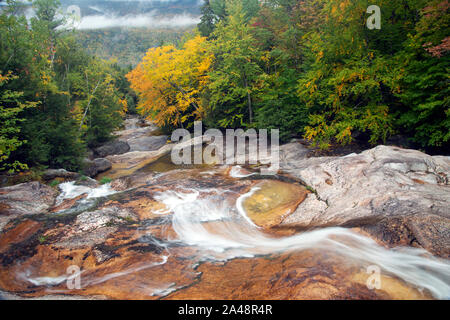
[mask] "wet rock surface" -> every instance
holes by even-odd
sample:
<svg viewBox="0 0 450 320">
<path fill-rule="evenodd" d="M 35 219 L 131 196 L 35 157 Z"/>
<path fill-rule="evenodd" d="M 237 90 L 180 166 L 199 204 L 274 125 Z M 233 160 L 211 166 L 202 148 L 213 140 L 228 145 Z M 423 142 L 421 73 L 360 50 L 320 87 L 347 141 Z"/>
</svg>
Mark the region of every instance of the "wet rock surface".
<svg viewBox="0 0 450 320">
<path fill-rule="evenodd" d="M 152 123 L 146 120 L 144 120 L 138 117 L 130 117 L 124 121 L 124 130 L 118 131 L 114 134 L 118 137 L 118 140 L 127 142 L 136 139 L 153 135 L 158 133 L 159 129 Z"/>
<path fill-rule="evenodd" d="M 64 169 L 48 169 L 43 173 L 42 178 L 45 180 L 51 180 L 56 178 L 60 178 L 73 180 L 78 178 L 81 174 L 74 172 L 70 172 Z"/>
<path fill-rule="evenodd" d="M 413 247 L 420 247 L 444 258 L 448 256 L 449 158 L 431 157 L 416 151 L 381 146 L 356 155 L 341 157 L 307 158 L 309 150 L 298 141 L 280 147 L 281 173 L 273 177 L 262 176 L 252 167 L 206 166 L 174 166 L 168 157 L 175 145 L 169 143 L 154 151 L 132 151 L 106 157 L 112 167 L 100 176 L 115 178 L 104 186 L 87 177 L 60 185 L 59 191 L 38 183 L 25 184 L 0 189 L 0 295 L 9 299 L 25 298 L 164 299 L 421 299 L 444 298 L 450 286 L 449 262 Z M 117 133 L 121 141 L 146 141 L 158 128 L 138 118 L 126 119 L 125 130 Z M 367 284 L 371 273 L 366 270 L 373 265 L 380 266 L 381 289 L 370 289 Z M 72 267 L 80 269 L 81 289 L 69 289 L 67 282 Z M 385 245 L 410 247 L 391 251 Z M 187 144 L 203 145 L 200 138 Z M 353 227 L 352 230 L 333 226 Z"/>
<path fill-rule="evenodd" d="M 300 179 L 314 191 L 298 209 L 283 222 L 283 226 L 295 227 L 303 229 L 332 226 L 359 227 L 363 226 L 370 234 L 386 243 L 393 245 L 404 244 L 418 244 L 433 253 L 445 257 L 450 256 L 450 187 L 449 183 L 450 167 L 450 157 L 430 156 L 418 151 L 402 149 L 395 147 L 379 146 L 358 154 L 353 154 L 343 157 L 304 158 L 299 160 L 292 151 L 287 152 L 287 158 L 282 161 L 282 169 L 291 175 Z"/>
<path fill-rule="evenodd" d="M 304 187 L 298 185 L 286 183 L 274 180 L 268 180 L 260 183 L 255 187 L 251 196 L 243 200 L 243 207 L 248 217 L 258 226 L 264 228 L 270 228 L 278 225 L 297 209 L 298 206 L 302 203 L 309 193 Z"/>
<path fill-rule="evenodd" d="M 223 167 L 210 172 L 201 169 L 177 170 L 158 175 L 137 174 L 129 176 L 126 189 L 105 197 L 95 198 L 95 207 L 70 214 L 66 209 L 28 217 L 8 225 L 0 236 L 0 287 L 15 297 L 31 298 L 52 296 L 58 299 L 58 294 L 102 298 L 135 299 L 385 299 L 428 299 L 433 297 L 427 290 L 421 292 L 393 275 L 382 274 L 383 289 L 369 290 L 366 284 L 369 275 L 365 269 L 365 265 L 344 257 L 330 248 L 289 249 L 272 252 L 271 245 L 285 247 L 277 241 L 287 241 L 284 233 L 270 227 L 281 215 L 265 215 L 269 212 L 281 212 L 284 218 L 288 209 L 293 209 L 307 194 L 300 185 L 294 187 L 278 181 L 231 177 L 229 168 Z M 232 208 L 247 193 L 255 197 L 248 204 L 248 214 L 265 227 L 259 231 L 248 229 L 238 207 Z M 81 280 L 82 290 L 67 288 L 67 271 L 72 265 L 82 269 Z M 231 248 L 224 251 L 215 249 L 215 245 L 220 246 L 231 241 Z M 271 196 L 275 187 L 286 192 L 278 198 Z M 221 208 L 231 208 L 229 215 L 213 217 L 221 212 Z M 80 202 L 68 199 L 63 202 L 70 206 L 78 206 Z M 232 241 L 243 241 L 244 247 L 233 248 Z M 206 234 L 211 237 L 206 244 L 199 237 Z M 245 246 L 254 246 L 259 244 L 246 254 Z M 250 193 L 259 187 L 262 193 Z M 353 242 L 350 238 L 347 245 Z M 251 253 L 252 257 L 244 257 Z"/>
<path fill-rule="evenodd" d="M 107 171 L 112 168 L 112 164 L 108 159 L 102 158 L 97 158 L 93 160 L 90 160 L 86 159 L 85 162 L 85 167 L 83 171 L 84 174 L 90 177 L 94 177 L 98 175 L 100 173 Z"/>
<path fill-rule="evenodd" d="M 102 158 L 103 158 L 107 157 L 105 156 L 122 154 L 127 152 L 130 151 L 130 147 L 128 143 L 124 141 L 116 140 L 115 140 L 95 149 L 94 153 L 97 157 Z"/>
<path fill-rule="evenodd" d="M 54 204 L 58 192 L 54 189 L 37 181 L 15 185 L 10 187 L 0 188 L 0 215 L 28 215 L 37 214 L 43 212 L 49 208 Z"/>
<path fill-rule="evenodd" d="M 159 149 L 164 146 L 167 142 L 168 140 L 168 136 L 147 136 L 149 137 L 144 136 L 146 137 L 141 137 L 127 140 L 129 145 L 130 145 L 130 150 L 131 152 L 136 151 L 154 151 Z"/>
</svg>

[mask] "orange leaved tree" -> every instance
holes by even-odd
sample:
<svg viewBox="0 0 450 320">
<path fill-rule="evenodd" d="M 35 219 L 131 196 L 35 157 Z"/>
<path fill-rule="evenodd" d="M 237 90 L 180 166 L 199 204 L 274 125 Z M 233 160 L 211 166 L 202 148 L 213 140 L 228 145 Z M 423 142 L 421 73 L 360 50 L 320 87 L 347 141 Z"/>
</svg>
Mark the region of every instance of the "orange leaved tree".
<svg viewBox="0 0 450 320">
<path fill-rule="evenodd" d="M 207 51 L 206 38 L 200 36 L 196 36 L 186 42 L 182 48 L 178 49 L 172 45 L 149 49 L 141 63 L 126 76 L 139 97 L 138 109 L 140 113 L 153 120 L 159 126 L 187 127 L 194 121 L 203 118 L 206 110 L 201 98 L 204 91 L 207 87 L 208 75 L 213 59 L 213 55 Z"/>
</svg>

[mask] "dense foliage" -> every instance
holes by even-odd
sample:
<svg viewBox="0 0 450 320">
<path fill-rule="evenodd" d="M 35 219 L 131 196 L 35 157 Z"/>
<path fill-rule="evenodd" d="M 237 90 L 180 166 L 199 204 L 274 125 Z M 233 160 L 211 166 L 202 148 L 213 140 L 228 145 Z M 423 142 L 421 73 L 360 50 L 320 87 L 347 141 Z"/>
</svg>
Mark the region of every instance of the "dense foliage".
<svg viewBox="0 0 450 320">
<path fill-rule="evenodd" d="M 121 124 L 123 114 L 127 111 L 126 83 L 124 79 L 124 71 L 112 63 L 101 61 L 87 54 L 77 43 L 75 32 L 63 28 L 64 22 L 59 13 L 59 0 L 35 0 L 33 4 L 36 15 L 28 20 L 20 11 L 21 2 L 10 1 L 8 6 L 0 15 L 0 117 L 1 121 L 0 138 L 0 171 L 7 170 L 12 171 L 24 169 L 31 165 L 64 168 L 78 171 L 82 166 L 82 160 L 86 152 L 86 146 L 93 147 L 111 138 L 111 132 Z"/>
<path fill-rule="evenodd" d="M 185 84 L 187 94 L 194 94 L 204 107 L 203 119 L 211 126 L 222 128 L 250 127 L 259 128 L 280 128 L 283 141 L 299 135 L 310 139 L 323 148 L 338 144 L 350 144 L 357 138 L 364 143 L 376 144 L 385 142 L 388 137 L 399 134 L 424 148 L 448 148 L 450 136 L 449 82 L 449 0 L 406 0 L 398 1 L 376 0 L 269 0 L 263 1 L 205 0 L 196 39 L 205 43 L 203 57 L 214 56 L 211 65 L 203 70 L 205 74 L 189 72 L 192 77 Z M 140 109 L 144 114 L 152 115 L 152 100 L 144 97 L 149 89 L 153 94 L 152 99 L 171 101 L 172 111 L 166 114 L 158 113 L 159 119 L 165 119 L 175 126 L 186 126 L 199 117 L 185 117 L 183 122 L 170 121 L 173 114 L 186 111 L 184 106 L 173 103 L 172 92 L 158 89 L 153 78 L 168 57 L 164 53 L 177 50 L 169 45 L 156 49 L 151 49 L 142 64 L 128 76 L 134 86 L 147 89 L 137 91 L 142 100 Z M 369 29 L 366 24 L 372 13 L 366 11 L 371 4 L 381 7 L 381 29 Z M 169 82 L 159 78 L 158 85 L 169 86 Z M 152 68 L 143 68 L 151 59 Z M 202 88 L 195 87 L 197 82 L 202 82 Z"/>
</svg>

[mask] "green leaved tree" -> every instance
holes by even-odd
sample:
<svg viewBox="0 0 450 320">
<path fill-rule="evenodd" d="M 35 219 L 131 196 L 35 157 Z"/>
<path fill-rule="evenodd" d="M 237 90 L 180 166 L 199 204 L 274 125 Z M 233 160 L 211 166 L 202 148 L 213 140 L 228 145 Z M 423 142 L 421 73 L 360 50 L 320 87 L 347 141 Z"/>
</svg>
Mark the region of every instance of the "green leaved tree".
<svg viewBox="0 0 450 320">
<path fill-rule="evenodd" d="M 450 67 L 450 37 L 448 31 L 448 27 L 450 23 L 450 6 L 448 1 L 434 0 L 427 3 L 420 12 L 420 19 L 405 44 L 405 49 L 398 54 L 398 65 L 401 70 L 396 94 L 404 105 L 398 111 L 398 123 L 401 129 L 409 134 L 418 143 L 423 147 L 432 147 L 449 148 L 450 144 L 450 81 L 449 77 Z"/>
<path fill-rule="evenodd" d="M 209 86 L 211 110 L 210 115 L 213 121 L 222 127 L 230 127 L 243 126 L 254 123 L 254 95 L 259 77 L 263 71 L 258 63 L 261 57 L 261 53 L 252 34 L 252 27 L 240 1 L 231 0 L 226 2 L 226 9 L 228 16 L 217 24 L 216 29 L 213 34 L 214 39 L 210 44 L 210 49 L 215 57 L 214 70 L 210 75 L 210 82 Z"/>
</svg>

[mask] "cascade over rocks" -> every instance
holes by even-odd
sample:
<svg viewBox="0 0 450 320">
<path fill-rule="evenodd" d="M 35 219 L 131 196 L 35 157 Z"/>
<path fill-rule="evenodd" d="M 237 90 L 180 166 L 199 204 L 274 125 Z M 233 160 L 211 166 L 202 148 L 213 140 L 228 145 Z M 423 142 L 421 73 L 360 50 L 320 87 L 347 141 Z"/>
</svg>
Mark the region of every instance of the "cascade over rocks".
<svg viewBox="0 0 450 320">
<path fill-rule="evenodd" d="M 50 289 L 63 295 L 54 294 L 55 298 L 87 296 L 91 298 L 148 299 L 199 299 L 203 298 L 234 299 L 422 299 L 434 298 L 428 290 L 421 291 L 397 275 L 382 274 L 383 288 L 371 291 L 366 284 L 369 276 L 365 271 L 365 264 L 355 263 L 344 254 L 348 251 L 358 256 L 368 256 L 370 265 L 381 255 L 380 263 L 401 263 L 396 250 L 386 251 L 363 233 L 387 246 L 403 245 L 421 247 L 438 256 L 448 258 L 450 245 L 449 182 L 450 161 L 449 157 L 429 156 L 418 151 L 382 146 L 357 154 L 340 157 L 307 158 L 311 150 L 301 143 L 295 142 L 280 146 L 280 174 L 271 177 L 262 176 L 251 166 L 168 167 L 167 171 L 152 171 L 151 165 L 168 165 L 166 156 L 174 149 L 203 144 L 203 136 L 180 144 L 166 144 L 154 151 L 132 151 L 92 160 L 88 174 L 92 177 L 105 170 L 104 175 L 114 180 L 101 186 L 94 179 L 83 177 L 60 186 L 60 195 L 54 188 L 35 182 L 0 189 L 0 291 L 0 295 L 8 297 L 48 297 Z M 155 129 L 137 118 L 130 118 L 118 139 L 145 141 Z M 74 265 L 81 267 L 83 290 L 69 290 L 65 284 L 67 268 Z M 425 271 L 415 266 L 412 272 L 427 272 L 446 267 L 444 260 L 417 257 L 423 251 L 414 251 L 409 257 L 426 265 Z M 348 245 L 342 253 L 333 243 Z M 446 289 L 435 285 L 434 296 Z M 308 229 L 319 229 L 313 234 L 304 231 Z M 349 227 L 354 229 L 330 228 L 335 226 Z M 51 174 L 66 174 L 60 170 Z M 163 142 L 167 137 L 154 139 Z"/>
<path fill-rule="evenodd" d="M 75 185 L 82 186 L 84 186 L 94 188 L 98 187 L 98 183 L 96 180 L 89 177 L 82 177 L 77 180 L 76 179 Z"/>
<path fill-rule="evenodd" d="M 257 198 L 270 197 L 275 189 L 272 180 L 252 180 L 227 177 L 229 169 L 225 167 L 216 171 L 213 176 L 203 174 L 201 170 L 173 171 L 163 175 L 149 177 L 144 182 L 142 174 L 128 177 L 133 183 L 142 180 L 130 189 L 96 201 L 96 207 L 73 215 L 63 216 L 61 212 L 54 212 L 56 218 L 35 221 L 28 219 L 8 227 L 0 236 L 0 287 L 8 292 L 25 297 L 47 297 L 49 288 L 65 295 L 86 295 L 90 297 L 153 299 L 161 298 L 174 299 L 199 299 L 203 297 L 238 299 L 246 298 L 259 299 L 265 298 L 286 299 L 386 299 L 395 298 L 424 299 L 430 296 L 406 285 L 397 279 L 382 274 L 383 290 L 372 291 L 365 286 L 367 275 L 357 266 L 347 265 L 328 252 L 324 254 L 319 250 L 305 250 L 252 258 L 240 257 L 230 260 L 225 264 L 207 260 L 198 266 L 191 261 L 197 254 L 204 255 L 200 249 L 175 241 L 177 234 L 172 225 L 173 212 L 166 207 L 171 203 L 161 202 L 161 194 L 174 193 L 193 194 L 187 190 L 202 190 L 197 197 L 199 201 L 213 195 L 218 202 L 235 203 L 238 197 L 249 192 L 252 188 L 261 187 L 262 193 L 256 193 Z M 83 290 L 69 290 L 66 286 L 66 269 L 73 265 L 79 266 L 83 270 L 82 279 Z M 212 220 L 208 221 L 190 221 L 205 230 L 214 230 L 226 236 L 231 229 L 221 230 L 224 222 Z M 280 199 L 273 198 L 274 203 L 283 203 L 283 211 L 296 201 L 291 196 L 297 187 L 282 186 L 287 193 Z M 274 212 L 270 205 L 262 208 L 265 213 Z M 227 228 L 241 228 L 228 221 Z M 255 201 L 249 205 L 259 207 Z M 269 189 L 260 184 L 268 184 Z M 256 208 L 255 215 L 261 209 Z"/>
</svg>

